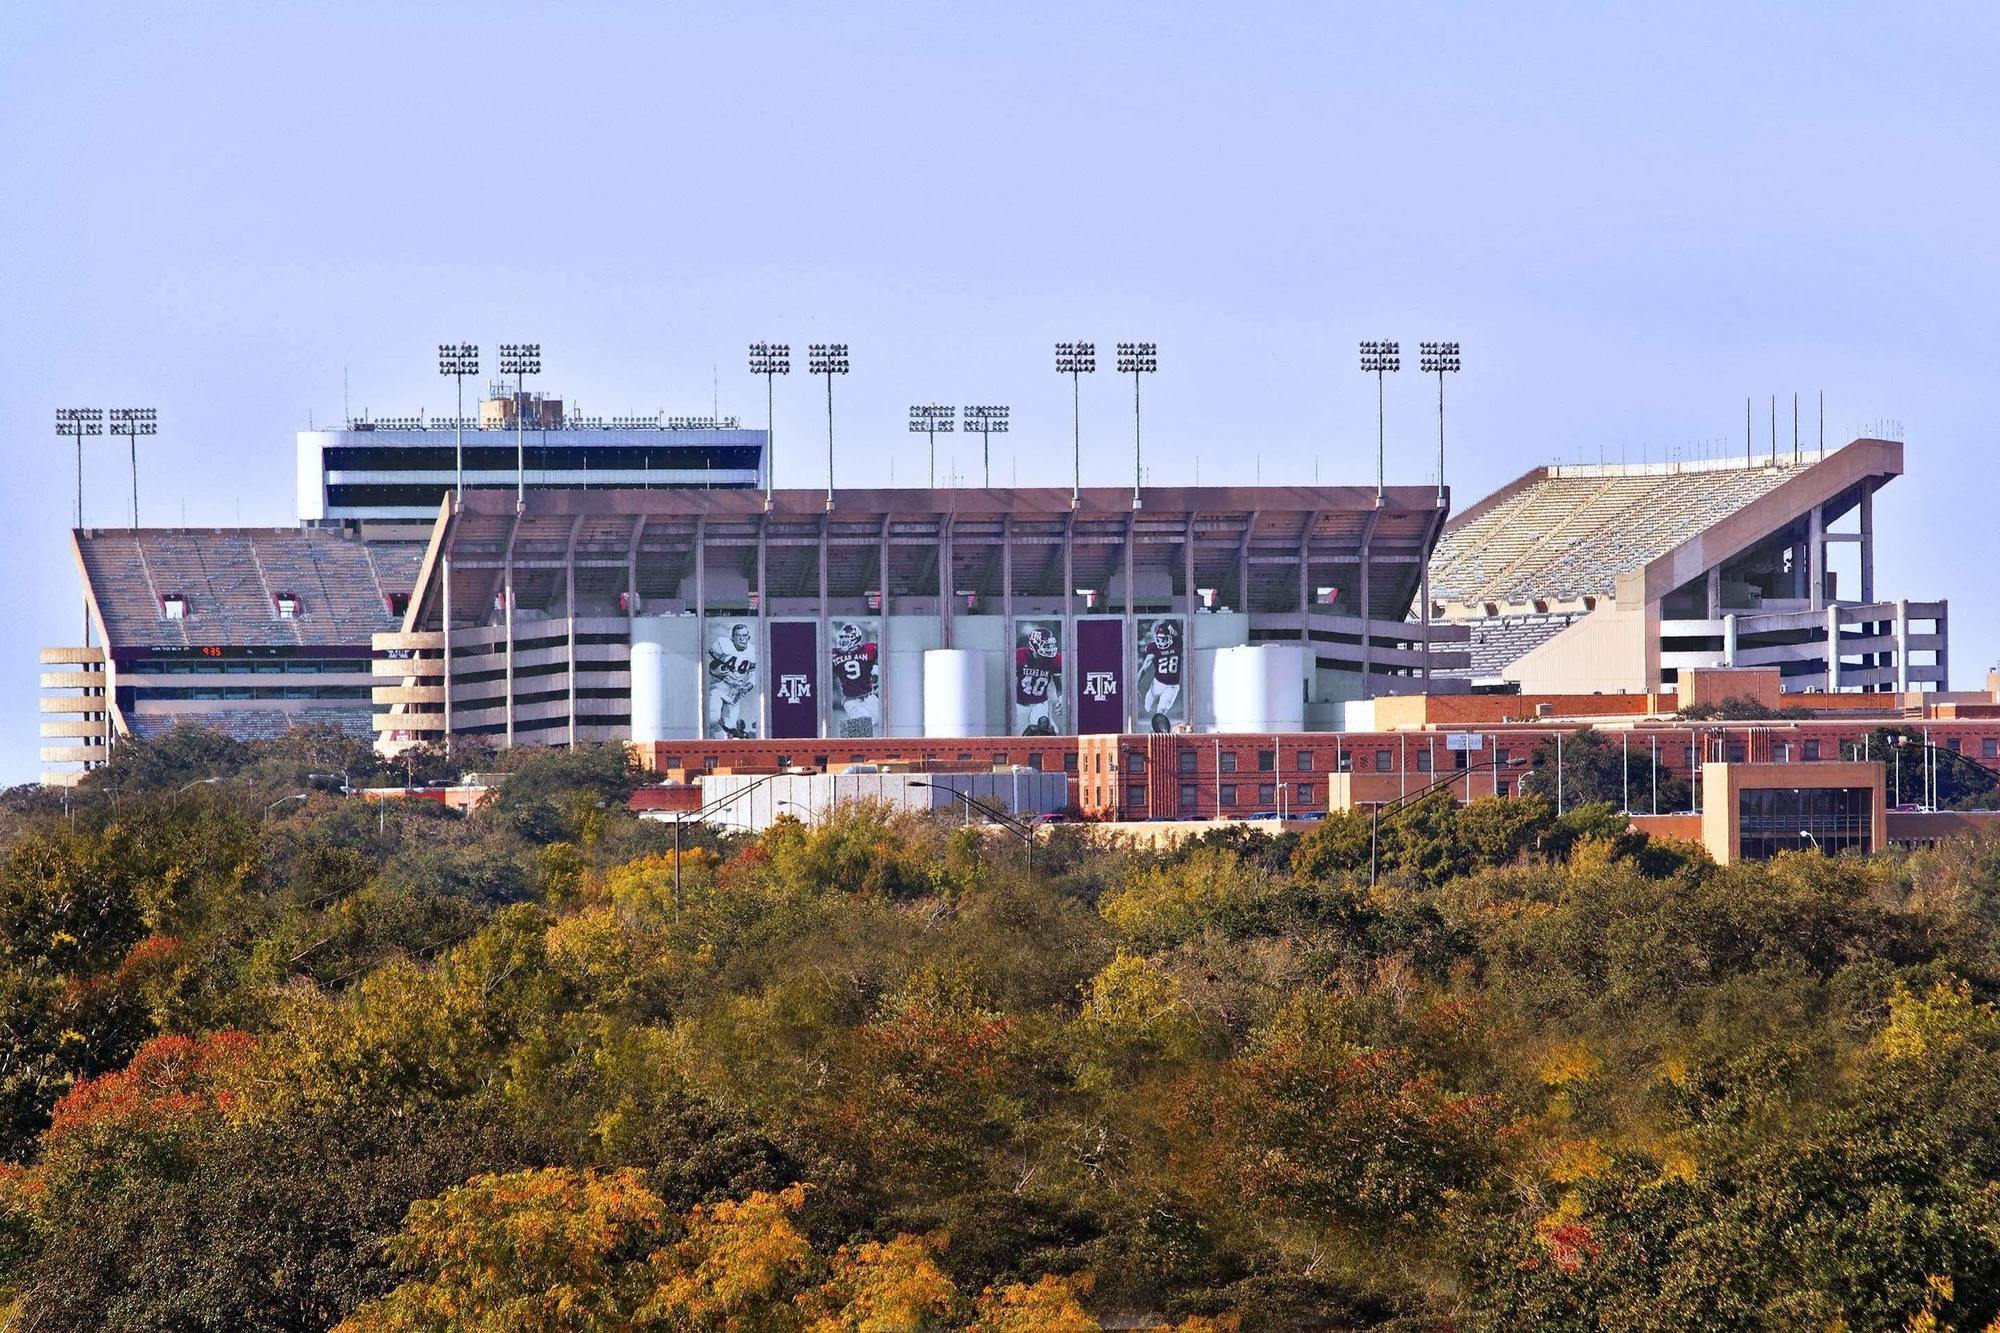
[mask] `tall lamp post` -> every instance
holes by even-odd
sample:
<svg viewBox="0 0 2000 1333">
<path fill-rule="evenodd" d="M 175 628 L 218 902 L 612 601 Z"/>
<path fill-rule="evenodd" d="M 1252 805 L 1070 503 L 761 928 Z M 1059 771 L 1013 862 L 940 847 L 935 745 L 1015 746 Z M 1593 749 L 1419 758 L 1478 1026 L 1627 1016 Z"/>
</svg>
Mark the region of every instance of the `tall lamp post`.
<svg viewBox="0 0 2000 1333">
<path fill-rule="evenodd" d="M 1096 366 L 1096 350 L 1094 342 L 1086 341 L 1058 342 L 1055 346 L 1057 372 L 1071 376 L 1073 385 L 1073 472 L 1072 509 L 1080 507 L 1080 376 L 1084 373 L 1094 373 Z"/>
<path fill-rule="evenodd" d="M 949 405 L 912 405 L 909 410 L 909 430 L 913 433 L 925 433 L 929 439 L 929 486 L 935 490 L 935 435 L 939 433 L 952 433 L 955 428 L 955 408 Z"/>
<path fill-rule="evenodd" d="M 502 343 L 499 349 L 499 370 L 503 377 L 511 374 L 517 377 L 517 391 L 514 405 L 517 428 L 517 514 L 525 512 L 525 459 L 524 430 L 526 403 L 525 382 L 526 375 L 542 373 L 540 343 Z"/>
<path fill-rule="evenodd" d="M 784 343 L 754 342 L 747 347 L 750 373 L 765 377 L 767 382 L 767 434 L 765 452 L 766 492 L 766 510 L 773 507 L 774 468 L 773 446 L 774 440 L 774 377 L 790 373 L 790 346 Z"/>
<path fill-rule="evenodd" d="M 103 433 L 104 410 L 97 408 L 58 408 L 56 412 L 56 432 L 59 437 L 73 437 L 76 443 L 77 477 L 76 528 L 80 530 L 84 526 L 83 507 L 83 468 L 82 441 L 87 436 L 97 436 Z M 86 592 L 83 615 L 84 638 L 83 646 L 90 647 L 91 639 L 88 596 Z"/>
<path fill-rule="evenodd" d="M 454 419 L 456 472 L 455 508 L 462 507 L 465 486 L 462 431 L 464 419 L 462 386 L 465 376 L 479 374 L 479 348 L 474 343 L 438 344 L 438 365 L 440 374 L 453 377 L 455 381 L 457 409 Z"/>
<path fill-rule="evenodd" d="M 1443 508 L 1445 501 L 1445 473 L 1444 378 L 1447 373 L 1455 373 L 1461 370 L 1460 343 L 1454 342 L 1420 342 L 1420 368 L 1423 373 L 1438 375 L 1438 419 L 1439 425 L 1438 448 L 1437 506 Z"/>
<path fill-rule="evenodd" d="M 1384 498 L 1385 462 L 1385 421 L 1384 374 L 1400 370 L 1400 343 L 1394 340 L 1368 340 L 1360 342 L 1360 367 L 1364 373 L 1375 373 L 1378 381 L 1378 441 L 1377 502 L 1379 507 Z"/>
<path fill-rule="evenodd" d="M 1141 487 L 1143 480 L 1143 467 L 1141 441 L 1140 383 L 1143 374 L 1158 372 L 1157 344 L 1152 342 L 1118 342 L 1116 346 L 1116 368 L 1119 373 L 1133 374 L 1134 390 L 1135 457 L 1135 481 L 1132 506 L 1135 510 L 1141 508 Z"/>
<path fill-rule="evenodd" d="M 135 530 L 139 525 L 138 487 L 136 455 L 136 439 L 142 436 L 151 437 L 157 434 L 157 412 L 151 408 L 114 408 L 109 410 L 109 433 L 113 435 L 125 435 L 128 439 L 131 463 L 132 491 L 132 526 Z"/>
<path fill-rule="evenodd" d="M 828 437 L 828 472 L 826 508 L 830 512 L 834 507 L 834 450 L 832 382 L 834 376 L 849 374 L 850 366 L 848 343 L 815 343 L 808 346 L 808 373 L 825 376 L 826 382 Z"/>
<path fill-rule="evenodd" d="M 983 485 L 990 489 L 991 485 L 990 464 L 990 435 L 994 433 L 1004 434 L 1008 431 L 1010 407 L 1002 405 L 968 405 L 962 410 L 966 433 L 978 431 L 982 436 Z"/>
</svg>

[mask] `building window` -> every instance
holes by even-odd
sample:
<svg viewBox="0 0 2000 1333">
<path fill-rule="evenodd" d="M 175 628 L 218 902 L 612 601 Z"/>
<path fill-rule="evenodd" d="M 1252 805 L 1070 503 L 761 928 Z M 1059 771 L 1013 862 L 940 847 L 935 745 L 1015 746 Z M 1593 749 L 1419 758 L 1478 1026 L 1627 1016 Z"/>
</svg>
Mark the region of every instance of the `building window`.
<svg viewBox="0 0 2000 1333">
<path fill-rule="evenodd" d="M 1258 772 L 1271 772 L 1275 770 L 1275 751 L 1265 750 L 1258 753 Z"/>
<path fill-rule="evenodd" d="M 1274 806 L 1276 798 L 1276 789 L 1274 784 L 1259 784 L 1258 789 L 1258 805 L 1267 808 Z"/>
<path fill-rule="evenodd" d="M 775 766 L 781 768 L 789 767 L 792 763 L 792 757 L 784 754 L 776 755 L 775 762 Z"/>
<path fill-rule="evenodd" d="M 703 757 L 703 769 L 713 771 L 718 765 L 718 760 L 716 755 L 707 755 Z"/>
<path fill-rule="evenodd" d="M 1310 773 L 1314 771 L 1314 755 L 1309 751 L 1302 750 L 1298 753 L 1297 764 L 1297 771 L 1303 773 Z"/>
<path fill-rule="evenodd" d="M 1809 762 L 1818 762 L 1821 757 L 1821 742 L 1816 739 L 1808 739 L 1803 742 L 1803 760 Z"/>
<path fill-rule="evenodd" d="M 1195 772 L 1197 761 L 1195 752 L 1190 749 L 1182 749 L 1178 755 L 1178 771 L 1183 774 L 1191 774 Z"/>
<path fill-rule="evenodd" d="M 1073 774 L 1078 772 L 1078 754 L 1074 751 L 1066 751 L 1063 755 L 1063 769 L 1065 773 Z"/>
<path fill-rule="evenodd" d="M 1981 741 L 1981 757 L 1987 759 L 2000 758 L 2000 741 L 1993 737 L 1983 737 Z"/>
<path fill-rule="evenodd" d="M 1743 791 L 1739 795 L 1738 813 L 1741 857 L 1747 860 L 1765 860 L 1782 851 L 1820 850 L 1830 855 L 1850 849 L 1865 854 L 1872 851 L 1871 790 L 1859 788 L 1797 788 Z"/>
<path fill-rule="evenodd" d="M 1219 771 L 1223 773 L 1236 773 L 1238 766 L 1238 757 L 1235 751 L 1222 751 L 1219 756 Z"/>
<path fill-rule="evenodd" d="M 1352 771 L 1353 761 L 1353 756 L 1351 751 L 1342 750 L 1337 752 L 1337 770 L 1344 773 Z"/>
<path fill-rule="evenodd" d="M 1224 784 L 1219 789 L 1219 801 L 1224 808 L 1233 807 L 1238 803 L 1237 787 L 1233 784 Z"/>
<path fill-rule="evenodd" d="M 1500 768 L 1505 768 L 1510 764 L 1511 758 L 1509 750 L 1504 747 L 1498 747 L 1495 752 L 1495 765 Z"/>
<path fill-rule="evenodd" d="M 1039 772 L 1043 770 L 1044 759 L 1042 753 L 1036 752 L 1027 755 L 1027 766 L 1030 770 Z"/>
<path fill-rule="evenodd" d="M 1126 793 L 1127 807 L 1135 810 L 1144 806 L 1145 802 L 1145 787 L 1138 785 L 1127 786 Z"/>
<path fill-rule="evenodd" d="M 1504 797 L 1510 794 L 1511 788 L 1511 784 L 1509 780 L 1501 779 L 1496 782 L 1496 795 Z"/>
<path fill-rule="evenodd" d="M 1179 787 L 1179 806 L 1182 812 L 1192 813 L 1195 809 L 1198 797 L 1196 785 L 1191 783 L 1182 783 Z"/>
<path fill-rule="evenodd" d="M 1126 768 L 1128 773 L 1134 776 L 1144 775 L 1145 769 L 1145 757 L 1142 752 L 1132 751 L 1126 753 Z"/>
<path fill-rule="evenodd" d="M 1007 765 L 1008 757 L 1005 752 L 994 752 L 991 761 L 995 766 Z"/>
<path fill-rule="evenodd" d="M 1311 805 L 1314 798 L 1314 788 L 1312 783 L 1301 782 L 1296 785 L 1295 802 L 1300 805 Z"/>
<path fill-rule="evenodd" d="M 1732 741 L 1728 743 L 1727 752 L 1728 762 L 1740 764 L 1746 762 L 1746 748 L 1743 742 Z"/>
<path fill-rule="evenodd" d="M 1954 736 L 1946 738 L 1946 745 L 1949 751 L 1956 754 L 1960 752 L 1962 743 L 1959 737 Z"/>
<path fill-rule="evenodd" d="M 1390 752 L 1383 750 L 1377 750 L 1374 755 L 1374 770 L 1379 773 L 1386 773 L 1390 771 L 1392 758 Z"/>
<path fill-rule="evenodd" d="M 813 766 L 819 770 L 823 771 L 828 767 L 830 756 L 823 754 L 813 756 Z"/>
<path fill-rule="evenodd" d="M 1432 767 L 1430 750 L 1426 749 L 1418 752 L 1416 756 L 1416 768 L 1418 772 L 1430 772 Z"/>
</svg>

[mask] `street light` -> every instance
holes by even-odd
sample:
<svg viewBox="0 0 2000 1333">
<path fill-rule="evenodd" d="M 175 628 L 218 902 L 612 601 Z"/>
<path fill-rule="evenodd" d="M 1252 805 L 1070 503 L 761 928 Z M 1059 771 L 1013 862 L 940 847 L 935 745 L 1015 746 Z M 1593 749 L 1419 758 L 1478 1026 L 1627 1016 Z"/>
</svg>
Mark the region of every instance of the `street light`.
<svg viewBox="0 0 2000 1333">
<path fill-rule="evenodd" d="M 1058 342 L 1055 346 L 1057 372 L 1071 375 L 1073 386 L 1073 474 L 1072 509 L 1080 507 L 1080 376 L 1084 373 L 1094 373 L 1096 366 L 1096 351 L 1094 342 L 1086 341 Z"/>
<path fill-rule="evenodd" d="M 1384 498 L 1385 442 L 1384 374 L 1400 370 L 1400 343 L 1394 340 L 1366 340 L 1360 342 L 1360 368 L 1365 373 L 1376 373 L 1378 382 L 1378 443 L 1377 502 L 1379 507 Z"/>
<path fill-rule="evenodd" d="M 265 809 L 266 814 L 280 806 L 293 801 L 304 801 L 308 799 L 308 793 L 301 792 L 288 795 L 270 803 Z"/>
<path fill-rule="evenodd" d="M 1808 829 L 1801 829 L 1798 834 L 1801 838 L 1809 841 L 1815 851 L 1819 851 L 1823 853 L 1824 850 L 1819 841 Z"/>
<path fill-rule="evenodd" d="M 157 412 L 151 408 L 114 408 L 109 410 L 108 434 L 128 436 L 131 461 L 132 489 L 132 526 L 135 530 L 139 525 L 138 492 L 136 455 L 136 439 L 141 436 L 151 437 L 157 434 Z"/>
<path fill-rule="evenodd" d="M 1116 346 L 1116 368 L 1119 373 L 1131 373 L 1134 378 L 1135 462 L 1135 481 L 1132 507 L 1136 510 L 1141 507 L 1140 489 L 1143 477 L 1140 425 L 1140 383 L 1142 374 L 1158 372 L 1157 344 L 1152 342 L 1118 342 Z"/>
<path fill-rule="evenodd" d="M 767 381 L 767 433 L 765 453 L 766 488 L 766 510 L 773 506 L 774 469 L 773 456 L 774 428 L 774 376 L 790 373 L 790 349 L 787 343 L 754 342 L 748 346 L 748 359 L 750 374 L 764 376 Z"/>
<path fill-rule="evenodd" d="M 462 506 L 464 491 L 464 470 L 462 430 L 464 420 L 462 387 L 464 377 L 479 374 L 479 347 L 473 343 L 438 344 L 438 364 L 440 374 L 454 377 L 457 402 L 457 412 L 454 419 L 456 467 L 457 472 L 455 508 Z"/>
<path fill-rule="evenodd" d="M 517 393 L 514 407 L 517 425 L 517 514 L 525 512 L 525 449 L 524 445 L 525 379 L 527 375 L 542 373 L 540 343 L 502 343 L 499 348 L 499 368 L 503 377 L 510 374 L 517 376 Z"/>
<path fill-rule="evenodd" d="M 955 409 L 948 405 L 912 405 L 909 410 L 909 430 L 913 433 L 925 433 L 929 438 L 929 486 L 935 490 L 935 434 L 940 433 L 952 433 L 955 428 Z"/>
<path fill-rule="evenodd" d="M 1003 405 L 990 405 L 978 406 L 968 405 L 963 410 L 966 433 L 977 431 L 982 435 L 982 456 L 984 472 L 984 485 L 990 489 L 990 434 L 1008 432 L 1010 407 Z"/>
<path fill-rule="evenodd" d="M 82 441 L 87 436 L 96 436 L 103 433 L 103 410 L 98 408 L 57 408 L 55 430 L 59 437 L 72 437 L 76 440 L 77 483 L 76 528 L 80 530 L 84 527 L 83 506 L 83 468 Z M 83 606 L 84 638 L 83 646 L 90 647 L 91 639 L 88 595 L 86 591 Z"/>
<path fill-rule="evenodd" d="M 828 430 L 828 472 L 826 508 L 830 512 L 834 507 L 834 475 L 833 406 L 832 385 L 834 376 L 849 374 L 850 366 L 848 343 L 815 343 L 808 346 L 808 373 L 826 376 L 826 386 Z"/>
<path fill-rule="evenodd" d="M 1448 373 L 1455 373 L 1461 370 L 1460 343 L 1453 342 L 1420 342 L 1420 370 L 1427 374 L 1435 373 L 1438 377 L 1438 418 L 1439 422 L 1438 453 L 1437 504 L 1441 509 L 1445 502 L 1444 462 L 1445 458 L 1444 397 L 1444 376 Z"/>
</svg>

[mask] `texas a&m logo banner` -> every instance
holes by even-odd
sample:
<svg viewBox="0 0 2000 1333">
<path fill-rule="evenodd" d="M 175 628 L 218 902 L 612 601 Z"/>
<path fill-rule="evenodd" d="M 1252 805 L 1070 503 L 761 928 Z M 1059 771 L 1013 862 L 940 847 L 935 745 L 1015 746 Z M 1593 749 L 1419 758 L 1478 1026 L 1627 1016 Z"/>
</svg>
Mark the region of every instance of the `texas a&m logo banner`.
<svg viewBox="0 0 2000 1333">
<path fill-rule="evenodd" d="M 813 622 L 774 621 L 769 624 L 770 644 L 770 735 L 775 738 L 813 738 L 819 734 L 817 627 Z"/>
<path fill-rule="evenodd" d="M 1078 661 L 1076 682 L 1078 695 L 1077 710 L 1077 734 L 1115 734 L 1125 730 L 1126 702 L 1124 680 L 1124 657 L 1125 621 L 1121 618 L 1095 618 L 1076 621 Z"/>
</svg>

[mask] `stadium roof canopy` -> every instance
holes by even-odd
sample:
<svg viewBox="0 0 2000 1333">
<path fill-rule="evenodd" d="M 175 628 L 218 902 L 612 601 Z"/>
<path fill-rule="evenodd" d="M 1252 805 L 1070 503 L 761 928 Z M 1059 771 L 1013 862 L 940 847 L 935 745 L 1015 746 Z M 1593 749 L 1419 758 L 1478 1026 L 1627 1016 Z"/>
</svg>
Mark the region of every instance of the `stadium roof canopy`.
<svg viewBox="0 0 2000 1333">
<path fill-rule="evenodd" d="M 339 530 L 286 528 L 163 529 L 82 529 L 73 533 L 74 548 L 97 621 L 113 653 L 133 648 L 368 646 L 374 633 L 396 629 L 400 604 L 414 583 L 421 547 L 370 544 Z"/>
<path fill-rule="evenodd" d="M 1545 611 L 1555 605 L 1618 597 L 1621 577 L 1644 576 L 1643 597 L 1656 598 L 1822 505 L 1827 522 L 1859 503 L 1861 495 L 1903 472 L 1901 444 L 1862 438 L 1836 450 L 1768 460 L 1539 467 L 1451 519 L 1432 559 L 1432 599 L 1448 617 L 1491 615 L 1506 609 Z"/>
<path fill-rule="evenodd" d="M 1076 509 L 1066 486 L 1016 489 L 842 489 L 829 511 L 824 490 L 779 490 L 768 512 L 761 493 L 738 490 L 528 490 L 522 514 L 511 493 L 469 490 L 456 514 L 443 505 L 404 629 L 436 628 L 440 620 L 443 561 L 450 560 L 454 625 L 489 615 L 510 572 L 518 608 L 615 603 L 629 591 L 647 605 L 690 585 L 699 549 L 712 579 L 720 566 L 775 599 L 852 598 L 879 594 L 886 579 L 890 597 L 936 595 L 940 559 L 951 559 L 949 592 L 997 601 L 1010 572 L 1015 596 L 1066 597 L 1073 589 L 1094 589 L 1115 606 L 1128 569 L 1160 586 L 1219 589 L 1222 603 L 1253 612 L 1298 609 L 1299 590 L 1337 589 L 1335 603 L 1352 616 L 1365 604 L 1371 617 L 1401 622 L 1417 600 L 1425 556 L 1438 538 L 1444 516 L 1433 487 L 1391 487 L 1379 504 L 1373 487 L 1147 487 L 1139 511 L 1126 488 L 1086 488 Z"/>
</svg>

